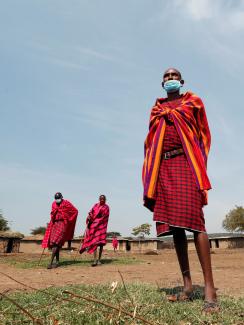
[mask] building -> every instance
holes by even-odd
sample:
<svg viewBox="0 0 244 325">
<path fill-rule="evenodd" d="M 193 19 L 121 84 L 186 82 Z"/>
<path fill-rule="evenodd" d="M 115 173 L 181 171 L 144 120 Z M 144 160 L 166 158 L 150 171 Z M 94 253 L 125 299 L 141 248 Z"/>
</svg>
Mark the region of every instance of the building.
<svg viewBox="0 0 244 325">
<path fill-rule="evenodd" d="M 18 232 L 4 231 L 0 231 L 0 253 L 18 253 L 20 249 L 20 242 L 24 236 L 24 235 Z"/>
</svg>

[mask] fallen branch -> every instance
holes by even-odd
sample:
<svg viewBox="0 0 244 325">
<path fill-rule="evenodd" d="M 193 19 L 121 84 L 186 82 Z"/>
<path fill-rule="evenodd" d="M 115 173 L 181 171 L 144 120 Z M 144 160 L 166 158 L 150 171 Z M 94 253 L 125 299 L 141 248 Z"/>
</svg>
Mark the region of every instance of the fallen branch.
<svg viewBox="0 0 244 325">
<path fill-rule="evenodd" d="M 31 318 L 33 322 L 34 323 L 42 325 L 44 324 L 39 320 L 37 319 L 31 314 L 23 307 L 16 302 L 16 301 L 11 298 L 7 297 L 5 294 L 1 293 L 0 294 L 3 298 L 4 296 L 4 298 L 12 303 L 18 308 L 25 314 Z"/>
<path fill-rule="evenodd" d="M 103 305 L 107 307 L 115 310 L 128 316 L 132 318 L 137 319 L 145 323 L 145 324 L 154 325 L 156 324 L 151 322 L 136 314 L 134 318 L 134 314 L 126 311 L 126 310 L 123 309 L 105 302 L 99 300 L 95 298 L 92 298 L 79 295 L 73 293 L 69 291 L 66 290 L 62 292 L 70 295 L 74 297 L 84 299 L 84 300 L 96 303 Z M 72 301 L 75 302 L 77 301 Z"/>
</svg>

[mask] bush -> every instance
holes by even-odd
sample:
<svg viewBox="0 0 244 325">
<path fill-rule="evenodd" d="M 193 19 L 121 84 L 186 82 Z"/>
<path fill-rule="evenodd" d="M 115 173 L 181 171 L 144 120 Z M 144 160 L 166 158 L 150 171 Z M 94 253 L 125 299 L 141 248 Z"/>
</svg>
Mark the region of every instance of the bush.
<svg viewBox="0 0 244 325">
<path fill-rule="evenodd" d="M 31 230 L 31 234 L 33 235 L 37 235 L 41 234 L 39 235 L 44 235 L 46 230 L 46 227 L 40 226 L 38 227 L 37 227 Z"/>
</svg>

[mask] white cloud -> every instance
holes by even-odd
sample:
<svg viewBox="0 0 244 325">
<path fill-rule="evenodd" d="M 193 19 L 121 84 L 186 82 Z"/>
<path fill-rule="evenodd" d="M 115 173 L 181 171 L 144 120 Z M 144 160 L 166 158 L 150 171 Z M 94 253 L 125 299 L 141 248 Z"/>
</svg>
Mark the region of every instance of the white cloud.
<svg viewBox="0 0 244 325">
<path fill-rule="evenodd" d="M 192 19 L 196 21 L 207 20 L 213 20 L 214 24 L 220 32 L 224 30 L 233 29 L 237 31 L 244 28 L 244 1 L 236 1 L 233 5 L 233 1 L 223 0 L 214 0 L 216 1 L 208 0 L 175 0 L 173 3 L 174 7 L 181 10 L 185 13 Z"/>
<path fill-rule="evenodd" d="M 183 7 L 193 19 L 198 20 L 210 18 L 213 16 L 214 6 L 213 1 L 209 0 L 177 0 L 176 3 L 179 7 Z"/>
</svg>

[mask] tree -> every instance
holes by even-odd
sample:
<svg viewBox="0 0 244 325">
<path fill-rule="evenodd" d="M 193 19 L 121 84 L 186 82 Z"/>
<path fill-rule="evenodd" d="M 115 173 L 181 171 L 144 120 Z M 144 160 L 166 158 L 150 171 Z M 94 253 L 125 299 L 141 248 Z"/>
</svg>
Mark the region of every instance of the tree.
<svg viewBox="0 0 244 325">
<path fill-rule="evenodd" d="M 31 234 L 34 235 L 39 235 L 37 234 L 43 235 L 45 234 L 46 228 L 47 227 L 42 226 L 38 226 L 40 227 L 37 227 L 31 230 Z"/>
<path fill-rule="evenodd" d="M 8 227 L 8 222 L 3 216 L 1 210 L 0 213 L 0 231 L 5 231 L 10 230 L 10 227 Z"/>
<path fill-rule="evenodd" d="M 228 214 L 226 215 L 224 220 L 222 224 L 223 228 L 228 231 L 239 232 L 243 232 L 244 230 L 244 208 L 241 206 L 236 206 L 234 209 L 230 210 Z"/>
<path fill-rule="evenodd" d="M 113 236 L 117 237 L 121 237 L 121 233 L 113 231 L 111 232 L 107 232 L 107 237 L 110 238 L 115 237 Z"/>
<path fill-rule="evenodd" d="M 147 235 L 150 235 L 150 231 L 151 225 L 147 223 L 143 224 L 132 229 L 132 235 L 137 236 L 144 238 L 146 234 Z"/>
</svg>

